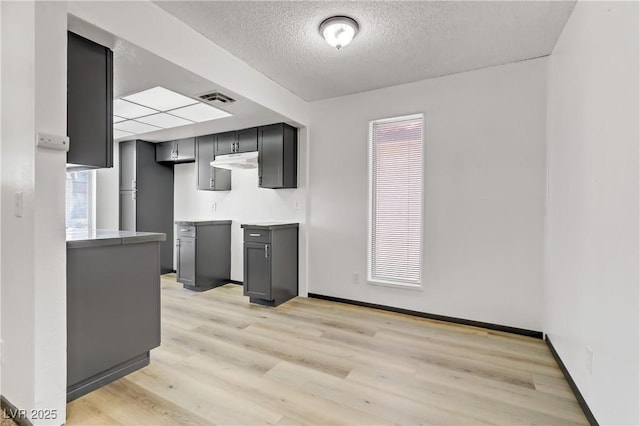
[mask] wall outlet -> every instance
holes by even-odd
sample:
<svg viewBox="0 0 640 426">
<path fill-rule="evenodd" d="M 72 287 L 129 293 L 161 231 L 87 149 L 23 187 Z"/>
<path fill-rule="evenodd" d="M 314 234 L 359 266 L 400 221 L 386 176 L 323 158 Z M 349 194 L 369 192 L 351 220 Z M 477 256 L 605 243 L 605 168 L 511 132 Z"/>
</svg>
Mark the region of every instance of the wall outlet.
<svg viewBox="0 0 640 426">
<path fill-rule="evenodd" d="M 216 203 L 215 201 L 211 203 L 211 210 L 215 212 L 217 209 L 217 201 Z"/>
<path fill-rule="evenodd" d="M 352 274 L 352 284 L 356 285 L 360 283 L 360 279 L 359 274 L 360 273 L 354 272 Z"/>
<path fill-rule="evenodd" d="M 299 210 L 300 208 L 300 202 L 297 200 L 295 200 L 294 203 L 294 208 L 295 210 Z"/>
<path fill-rule="evenodd" d="M 590 376 L 592 375 L 593 369 L 593 351 L 589 346 L 585 346 L 585 369 Z"/>
</svg>

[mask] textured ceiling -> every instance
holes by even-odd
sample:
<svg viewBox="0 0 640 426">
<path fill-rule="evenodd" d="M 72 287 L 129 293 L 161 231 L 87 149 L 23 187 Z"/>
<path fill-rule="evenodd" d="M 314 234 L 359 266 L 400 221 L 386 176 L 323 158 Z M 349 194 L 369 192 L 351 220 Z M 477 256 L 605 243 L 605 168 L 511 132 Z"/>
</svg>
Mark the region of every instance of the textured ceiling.
<svg viewBox="0 0 640 426">
<path fill-rule="evenodd" d="M 158 5 L 270 78 L 306 100 L 317 100 L 548 55 L 552 50 L 574 6 L 576 1 L 515 1 L 511 2 L 457 1 L 347 1 L 343 2 L 321 1 L 158 1 Z M 360 32 L 350 45 L 338 51 L 323 40 L 318 31 L 319 23 L 332 15 L 349 15 L 359 22 Z"/>
</svg>

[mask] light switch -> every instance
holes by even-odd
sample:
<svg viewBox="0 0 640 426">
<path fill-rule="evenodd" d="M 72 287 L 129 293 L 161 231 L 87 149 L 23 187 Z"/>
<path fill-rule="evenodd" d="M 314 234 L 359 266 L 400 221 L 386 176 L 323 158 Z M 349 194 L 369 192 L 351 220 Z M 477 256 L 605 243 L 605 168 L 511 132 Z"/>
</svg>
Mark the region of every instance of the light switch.
<svg viewBox="0 0 640 426">
<path fill-rule="evenodd" d="M 38 132 L 37 137 L 36 146 L 45 148 L 49 149 L 60 150 L 68 152 L 69 148 L 69 138 L 66 136 L 61 136 L 42 133 Z"/>
<path fill-rule="evenodd" d="M 23 192 L 16 192 L 14 196 L 15 207 L 14 208 L 16 217 L 22 217 L 23 215 Z"/>
</svg>

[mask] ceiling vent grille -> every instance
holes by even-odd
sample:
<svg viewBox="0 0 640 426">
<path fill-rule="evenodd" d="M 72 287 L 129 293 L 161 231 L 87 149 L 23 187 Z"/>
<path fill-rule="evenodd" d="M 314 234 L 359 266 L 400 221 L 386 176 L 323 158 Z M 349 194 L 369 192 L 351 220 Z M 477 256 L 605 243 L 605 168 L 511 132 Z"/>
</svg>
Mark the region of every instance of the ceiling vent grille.
<svg viewBox="0 0 640 426">
<path fill-rule="evenodd" d="M 235 99 L 228 96 L 219 92 L 212 92 L 197 96 L 201 99 L 206 102 L 213 103 L 220 103 L 227 104 L 235 102 Z"/>
</svg>

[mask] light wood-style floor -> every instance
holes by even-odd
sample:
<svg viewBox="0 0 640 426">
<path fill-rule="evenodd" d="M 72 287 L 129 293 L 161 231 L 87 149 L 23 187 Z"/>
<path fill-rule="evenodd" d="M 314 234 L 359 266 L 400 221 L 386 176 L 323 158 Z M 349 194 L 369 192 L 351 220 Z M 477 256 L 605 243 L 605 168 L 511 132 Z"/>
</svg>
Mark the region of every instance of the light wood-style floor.
<svg viewBox="0 0 640 426">
<path fill-rule="evenodd" d="M 68 425 L 123 424 L 129 425 L 234 424 L 320 425 L 427 424 L 450 425 L 489 424 L 512 425 L 518 424 L 559 425 L 588 423 L 545 344 L 540 340 L 315 299 L 297 298 L 275 308 L 250 305 L 240 286 L 231 284 L 203 293 L 189 292 L 176 283 L 173 274 L 162 277 L 162 346 L 152 351 L 151 365 L 68 404 Z"/>
</svg>

